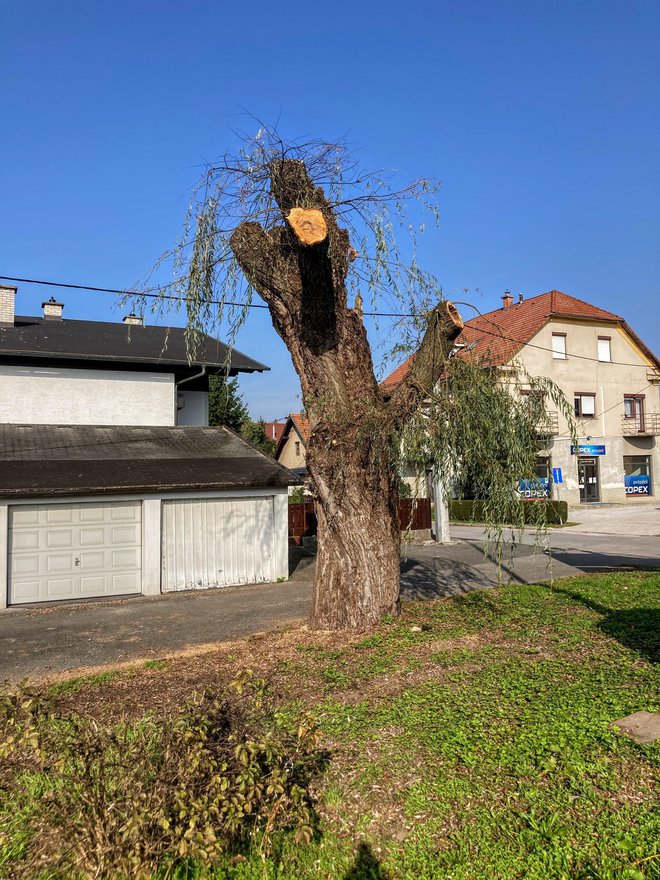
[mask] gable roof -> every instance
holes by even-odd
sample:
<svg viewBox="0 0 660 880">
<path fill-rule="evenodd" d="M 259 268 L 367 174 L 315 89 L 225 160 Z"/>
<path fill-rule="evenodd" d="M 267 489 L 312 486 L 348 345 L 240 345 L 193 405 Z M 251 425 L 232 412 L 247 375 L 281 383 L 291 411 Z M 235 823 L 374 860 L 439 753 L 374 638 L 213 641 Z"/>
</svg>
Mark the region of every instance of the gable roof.
<svg viewBox="0 0 660 880">
<path fill-rule="evenodd" d="M 309 440 L 310 428 L 308 417 L 300 413 L 290 413 L 283 430 L 279 438 L 275 452 L 275 458 L 278 459 L 289 437 L 291 430 L 294 430 L 300 441 L 306 446 Z"/>
<path fill-rule="evenodd" d="M 51 320 L 40 317 L 16 317 L 13 325 L 0 326 L 0 356 L 3 360 L 32 358 L 130 364 L 135 367 L 162 366 L 200 367 L 204 365 L 214 367 L 226 367 L 229 347 L 211 336 L 203 335 L 193 357 L 189 360 L 184 328 L 64 319 Z M 235 349 L 231 349 L 230 376 L 241 372 L 260 372 L 270 369 Z"/>
<path fill-rule="evenodd" d="M 145 427 L 25 425 L 0 425 L 0 497 L 10 497 L 198 491 L 236 488 L 283 487 L 299 481 L 289 470 L 260 452 L 227 427 Z"/>
<path fill-rule="evenodd" d="M 565 318 L 617 324 L 634 340 L 636 344 L 659 369 L 660 361 L 637 335 L 622 317 L 560 291 L 553 290 L 548 292 L 473 318 L 466 322 L 463 330 L 456 340 L 458 344 L 472 345 L 470 352 L 483 363 L 493 366 L 503 365 L 512 359 L 551 318 Z M 392 391 L 407 375 L 414 354 L 413 354 L 381 383 L 385 391 Z"/>
</svg>

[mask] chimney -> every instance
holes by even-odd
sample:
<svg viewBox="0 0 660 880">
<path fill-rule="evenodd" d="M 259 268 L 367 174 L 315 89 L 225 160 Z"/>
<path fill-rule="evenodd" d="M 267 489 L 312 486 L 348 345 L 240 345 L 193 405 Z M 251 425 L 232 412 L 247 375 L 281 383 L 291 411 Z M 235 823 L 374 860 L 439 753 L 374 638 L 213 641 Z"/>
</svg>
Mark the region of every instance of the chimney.
<svg viewBox="0 0 660 880">
<path fill-rule="evenodd" d="M 123 318 L 123 323 L 129 325 L 133 325 L 144 326 L 144 320 L 142 316 L 138 316 L 133 312 Z"/>
<path fill-rule="evenodd" d="M 512 295 L 509 290 L 506 290 L 504 295 L 502 297 L 503 304 L 502 309 L 508 309 L 512 305 L 514 297 Z"/>
<path fill-rule="evenodd" d="M 519 293 L 518 296 L 518 304 L 521 304 L 524 300 L 524 295 L 523 293 Z"/>
<path fill-rule="evenodd" d="M 17 292 L 17 288 L 3 285 L 0 288 L 0 326 L 14 326 L 15 310 L 15 296 Z"/>
<path fill-rule="evenodd" d="M 45 320 L 61 320 L 64 304 L 56 301 L 54 297 L 52 297 L 47 301 L 42 303 L 43 313 Z"/>
</svg>

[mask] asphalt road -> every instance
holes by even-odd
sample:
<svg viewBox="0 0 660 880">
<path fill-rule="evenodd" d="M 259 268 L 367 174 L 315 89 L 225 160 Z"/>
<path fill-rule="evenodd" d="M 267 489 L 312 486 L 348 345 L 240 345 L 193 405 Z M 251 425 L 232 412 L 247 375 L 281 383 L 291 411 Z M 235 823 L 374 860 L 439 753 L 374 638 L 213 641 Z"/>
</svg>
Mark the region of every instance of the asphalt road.
<svg viewBox="0 0 660 880">
<path fill-rule="evenodd" d="M 237 639 L 304 619 L 309 612 L 314 561 L 306 558 L 299 563 L 289 582 L 285 583 L 92 602 L 10 609 L 0 614 L 0 680 L 18 681 L 26 677 L 36 680 L 112 664 L 167 657 L 189 650 Z M 525 536 L 520 544 L 506 546 L 499 571 L 495 560 L 484 556 L 482 531 L 479 527 L 457 526 L 452 529 L 455 544 L 413 547 L 402 561 L 402 598 L 427 599 L 466 593 L 473 590 L 489 588 L 502 581 L 533 582 L 619 567 L 660 567 L 660 537 L 654 536 L 593 535 L 564 530 L 551 531 L 552 555 L 535 546 L 533 536 Z"/>
</svg>

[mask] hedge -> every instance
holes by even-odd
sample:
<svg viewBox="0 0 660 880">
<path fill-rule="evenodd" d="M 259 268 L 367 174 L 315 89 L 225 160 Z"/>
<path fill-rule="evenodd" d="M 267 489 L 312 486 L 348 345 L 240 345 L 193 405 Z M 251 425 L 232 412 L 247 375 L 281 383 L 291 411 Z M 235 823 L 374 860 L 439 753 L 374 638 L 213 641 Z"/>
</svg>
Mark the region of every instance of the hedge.
<svg viewBox="0 0 660 880">
<path fill-rule="evenodd" d="M 566 501 L 558 501 L 546 499 L 521 501 L 525 523 L 537 523 L 540 519 L 551 525 L 560 525 L 568 521 L 568 505 Z M 488 518 L 484 513 L 487 501 L 481 500 L 450 500 L 449 505 L 449 516 L 451 520 L 462 522 L 485 522 Z M 544 509 L 540 510 L 538 505 L 543 505 Z"/>
</svg>

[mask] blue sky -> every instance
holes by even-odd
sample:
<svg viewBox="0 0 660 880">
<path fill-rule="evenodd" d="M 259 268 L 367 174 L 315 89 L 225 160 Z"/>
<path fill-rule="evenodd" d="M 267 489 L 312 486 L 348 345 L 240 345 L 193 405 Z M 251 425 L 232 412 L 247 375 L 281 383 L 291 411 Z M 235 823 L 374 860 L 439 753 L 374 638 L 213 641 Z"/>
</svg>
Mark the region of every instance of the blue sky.
<svg viewBox="0 0 660 880">
<path fill-rule="evenodd" d="M 403 178 L 440 177 L 441 228 L 429 234 L 423 250 L 425 266 L 437 275 L 449 297 L 469 299 L 483 311 L 498 307 L 504 288 L 530 296 L 556 287 L 623 315 L 658 354 L 660 350 L 660 235 L 660 4 L 655 0 L 559 2 L 467 0 L 410 3 L 336 0 L 333 4 L 147 0 L 100 2 L 1 0 L 0 88 L 2 209 L 0 213 L 0 274 L 114 287 L 131 286 L 178 237 L 191 187 L 205 163 L 235 145 L 233 130 L 254 127 L 244 110 L 272 122 L 279 117 L 284 135 L 348 139 L 366 166 L 397 170 Z M 273 367 L 270 374 L 240 381 L 252 415 L 275 419 L 300 406 L 297 381 L 284 347 L 263 315 L 255 311 L 238 338 L 238 347 Z M 65 316 L 111 320 L 122 317 L 111 295 L 55 291 L 66 303 Z M 33 315 L 52 291 L 22 283 L 16 311 Z"/>
</svg>

